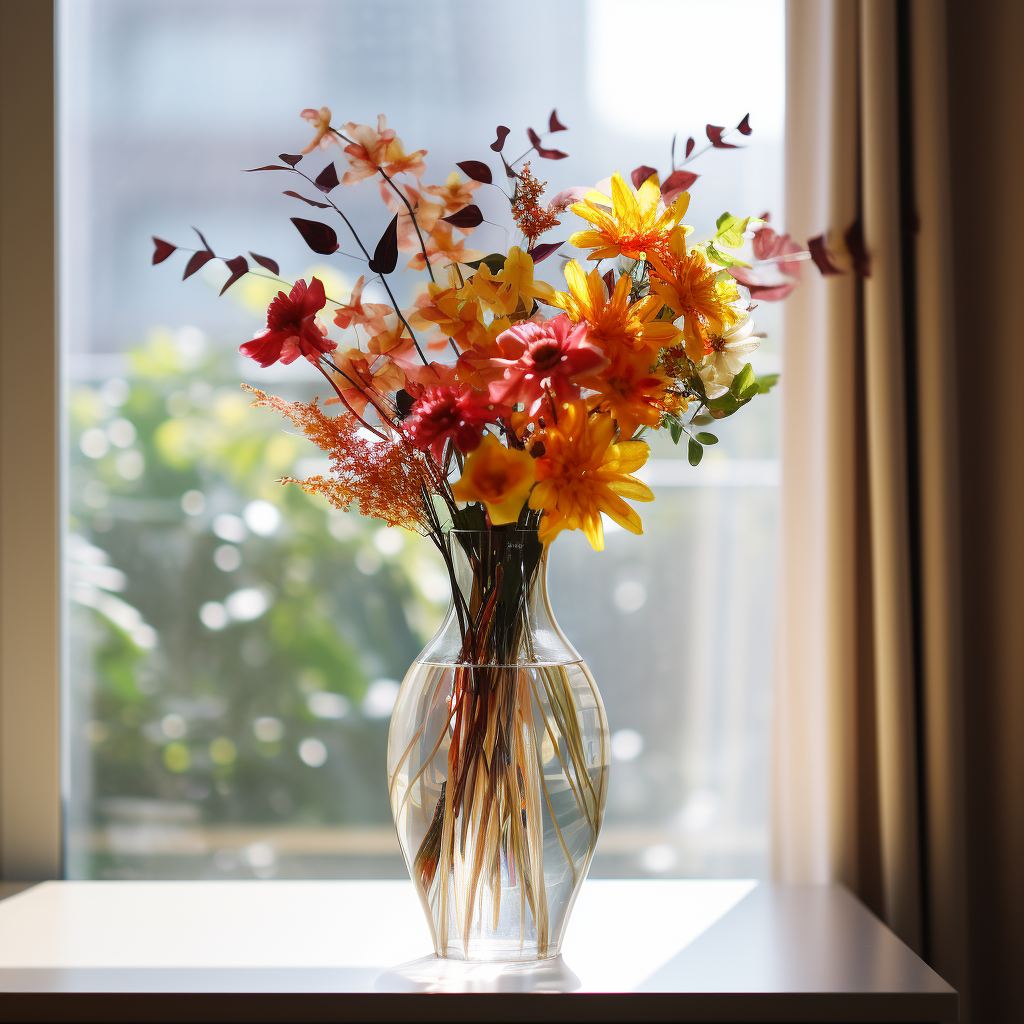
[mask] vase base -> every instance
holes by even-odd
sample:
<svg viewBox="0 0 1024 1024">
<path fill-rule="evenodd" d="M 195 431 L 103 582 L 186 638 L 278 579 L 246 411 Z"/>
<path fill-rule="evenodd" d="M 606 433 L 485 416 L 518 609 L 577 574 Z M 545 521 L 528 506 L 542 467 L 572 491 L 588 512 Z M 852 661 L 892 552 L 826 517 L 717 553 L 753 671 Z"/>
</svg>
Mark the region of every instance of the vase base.
<svg viewBox="0 0 1024 1024">
<path fill-rule="evenodd" d="M 374 990 L 382 992 L 404 993 L 486 992 L 491 993 L 564 993 L 576 991 L 581 984 L 578 978 L 565 964 L 560 955 L 540 960 L 470 960 L 432 955 L 387 970 L 375 982 Z"/>
</svg>

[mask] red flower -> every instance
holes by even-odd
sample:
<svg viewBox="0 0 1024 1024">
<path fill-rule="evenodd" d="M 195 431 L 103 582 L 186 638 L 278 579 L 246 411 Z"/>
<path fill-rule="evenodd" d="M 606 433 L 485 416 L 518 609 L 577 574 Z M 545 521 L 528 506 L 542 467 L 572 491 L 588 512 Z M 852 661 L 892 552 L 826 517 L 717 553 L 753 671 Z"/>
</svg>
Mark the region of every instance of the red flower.
<svg viewBox="0 0 1024 1024">
<path fill-rule="evenodd" d="M 316 365 L 321 355 L 336 348 L 336 343 L 326 336 L 326 330 L 315 322 L 316 313 L 326 305 L 324 284 L 314 276 L 309 286 L 301 279 L 297 281 L 287 296 L 282 290 L 272 301 L 267 312 L 267 328 L 248 342 L 240 346 L 241 353 L 254 359 L 265 368 L 279 360 L 286 365 L 302 355 Z"/>
<path fill-rule="evenodd" d="M 414 405 L 403 423 L 412 445 L 422 450 L 430 450 L 436 460 L 441 461 L 445 439 L 451 438 L 456 448 L 464 454 L 476 449 L 480 443 L 484 425 L 495 422 L 499 416 L 507 414 L 511 411 L 488 403 L 487 396 L 465 385 L 460 388 L 445 386 L 428 387 Z"/>
<path fill-rule="evenodd" d="M 504 367 L 504 378 L 489 384 L 489 395 L 492 401 L 511 405 L 522 401 L 530 418 L 536 416 L 550 392 L 559 403 L 577 398 L 580 392 L 575 380 L 599 373 L 610 364 L 602 351 L 586 339 L 587 324 L 574 325 L 567 315 L 562 314 L 544 323 L 524 322 L 504 331 L 495 341 L 506 358 L 492 358 L 488 361 L 495 366 Z"/>
</svg>

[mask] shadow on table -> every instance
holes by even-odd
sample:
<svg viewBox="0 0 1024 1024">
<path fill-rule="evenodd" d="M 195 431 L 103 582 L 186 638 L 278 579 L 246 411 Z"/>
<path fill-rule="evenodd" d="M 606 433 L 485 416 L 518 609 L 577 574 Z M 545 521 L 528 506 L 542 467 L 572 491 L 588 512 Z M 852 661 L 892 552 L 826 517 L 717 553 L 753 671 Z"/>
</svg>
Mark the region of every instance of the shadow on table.
<svg viewBox="0 0 1024 1024">
<path fill-rule="evenodd" d="M 469 962 L 445 959 L 431 955 L 392 968 L 378 977 L 374 986 L 374 991 L 389 993 L 568 993 L 580 989 L 580 980 L 565 964 L 560 956 L 538 962 Z"/>
</svg>

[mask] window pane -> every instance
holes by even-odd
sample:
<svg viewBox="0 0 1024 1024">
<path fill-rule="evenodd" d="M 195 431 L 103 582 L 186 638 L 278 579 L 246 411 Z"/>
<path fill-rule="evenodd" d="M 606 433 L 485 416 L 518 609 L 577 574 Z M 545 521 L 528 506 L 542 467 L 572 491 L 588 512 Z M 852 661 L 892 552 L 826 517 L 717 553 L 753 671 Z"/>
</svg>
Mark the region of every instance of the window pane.
<svg viewBox="0 0 1024 1024">
<path fill-rule="evenodd" d="M 486 158 L 498 123 L 512 127 L 512 148 L 557 105 L 570 160 L 533 163 L 551 193 L 645 163 L 667 172 L 672 137 L 703 139 L 705 122 L 736 124 L 748 110 L 755 133 L 738 149 L 701 155 L 689 220 L 706 232 L 721 212 L 781 214 L 783 35 L 782 0 L 706 3 L 526 2 L 511 8 L 457 0 L 405 3 L 78 0 L 60 5 L 63 393 L 67 435 L 65 569 L 68 873 L 73 877 L 269 877 L 405 875 L 388 810 L 384 756 L 389 712 L 404 671 L 437 625 L 447 602 L 447 578 L 427 541 L 327 507 L 274 480 L 318 471 L 318 452 L 267 411 L 250 410 L 239 380 L 297 399 L 324 392 L 311 366 L 260 369 L 236 351 L 260 326 L 272 285 L 249 277 L 218 298 L 227 270 L 216 262 L 181 284 L 182 255 L 151 267 L 151 234 L 189 246 L 194 224 L 220 253 L 265 252 L 292 278 L 316 273 L 343 296 L 365 268 L 353 257 L 313 258 L 288 221 L 310 209 L 281 193 L 293 179 L 238 172 L 303 148 L 311 133 L 299 110 L 328 103 L 337 119 L 370 123 L 383 111 L 410 149 L 427 147 L 428 181 L 442 182 L 457 160 Z M 551 585 L 555 611 L 597 678 L 610 714 L 615 758 L 605 830 L 592 871 L 597 875 L 760 875 L 766 871 L 770 689 L 777 508 L 776 395 L 719 425 L 720 441 L 693 470 L 668 438 L 657 436 L 646 473 L 658 500 L 643 509 L 644 537 L 609 529 L 607 551 L 595 555 L 580 535 L 562 536 L 554 550 Z M 385 222 L 374 184 L 340 194 L 359 231 L 375 240 Z M 754 360 L 758 373 L 780 369 L 778 310 L 762 304 L 754 316 L 770 336 Z M 503 229 L 484 224 L 470 240 L 484 252 L 506 244 Z M 485 217 L 502 224 L 501 195 L 482 197 Z M 403 304 L 411 304 L 415 274 L 395 274 Z M 551 258 L 541 269 L 556 282 L 560 260 Z M 340 153 L 308 157 L 315 170 Z"/>
</svg>

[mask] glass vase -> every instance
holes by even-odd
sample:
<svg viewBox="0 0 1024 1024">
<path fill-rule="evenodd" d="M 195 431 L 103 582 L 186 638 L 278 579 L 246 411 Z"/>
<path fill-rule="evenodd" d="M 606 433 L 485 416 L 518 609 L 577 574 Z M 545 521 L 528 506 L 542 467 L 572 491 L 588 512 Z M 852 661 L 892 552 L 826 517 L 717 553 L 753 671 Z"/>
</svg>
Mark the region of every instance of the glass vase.
<svg viewBox="0 0 1024 1024">
<path fill-rule="evenodd" d="M 576 895 L 587 873 L 600 832 L 607 790 L 610 750 L 606 713 L 593 676 L 554 620 L 546 589 L 547 552 L 533 531 L 499 528 L 488 531 L 452 531 L 449 537 L 449 569 L 453 579 L 452 603 L 440 628 L 408 671 L 393 711 L 388 744 L 388 774 L 391 805 L 404 856 L 424 908 L 438 957 L 488 961 L 539 960 L 557 956 Z"/>
</svg>

